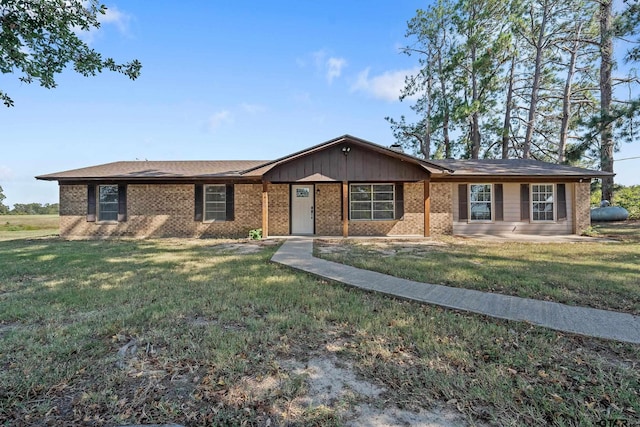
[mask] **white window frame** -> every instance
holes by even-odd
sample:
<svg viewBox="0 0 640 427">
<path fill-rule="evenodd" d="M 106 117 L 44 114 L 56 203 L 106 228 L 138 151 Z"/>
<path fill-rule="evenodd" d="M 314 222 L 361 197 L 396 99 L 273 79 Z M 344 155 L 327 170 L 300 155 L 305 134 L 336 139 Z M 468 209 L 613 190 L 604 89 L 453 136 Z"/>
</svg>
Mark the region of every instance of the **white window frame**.
<svg viewBox="0 0 640 427">
<path fill-rule="evenodd" d="M 396 192 L 394 183 L 353 183 L 349 185 L 349 219 L 355 221 L 392 221 L 396 219 Z M 353 190 L 355 186 L 370 186 L 371 190 L 371 200 L 352 200 Z M 391 192 L 392 197 L 391 200 L 375 200 L 375 193 L 374 188 L 378 186 L 391 186 Z M 392 216 L 391 218 L 374 218 L 374 212 L 390 212 L 386 209 L 375 209 L 375 203 L 387 203 L 390 202 L 392 206 L 391 210 Z M 353 218 L 353 211 L 358 212 L 371 212 L 371 218 Z M 366 203 L 370 203 L 371 208 L 367 210 L 363 209 L 353 209 L 353 203 Z M 381 191 L 378 193 L 389 193 L 389 191 Z"/>
<path fill-rule="evenodd" d="M 556 222 L 557 216 L 557 203 L 556 199 L 557 197 L 556 185 L 552 183 L 532 183 L 529 185 L 530 189 L 530 222 L 547 223 Z M 535 219 L 534 214 L 534 204 L 541 203 L 547 204 L 551 203 L 551 209 L 552 219 Z M 545 201 L 534 201 L 534 193 L 540 194 L 540 192 L 534 192 L 534 186 L 551 186 L 551 194 L 552 200 L 551 202 Z"/>
<path fill-rule="evenodd" d="M 490 223 L 495 221 L 495 211 L 494 207 L 495 197 L 494 185 L 491 183 L 469 183 L 467 192 L 468 192 L 467 196 L 468 200 L 467 204 L 468 214 L 468 222 L 481 223 Z M 487 201 L 472 201 L 472 186 L 489 186 L 489 195 L 490 199 L 488 203 L 489 209 L 490 219 L 472 219 L 472 204 L 487 204 Z"/>
<path fill-rule="evenodd" d="M 227 188 L 225 184 L 209 184 L 203 186 L 203 222 L 218 222 L 227 221 L 227 199 L 226 195 L 227 193 Z M 210 201 L 207 200 L 207 190 L 212 187 L 221 187 L 223 191 L 214 193 L 211 194 L 223 194 L 223 201 L 216 200 Z M 212 206 L 218 205 L 222 205 L 223 210 L 208 210 L 207 207 L 208 205 Z M 218 213 L 222 211 L 222 218 L 208 217 L 208 213 Z"/>
<path fill-rule="evenodd" d="M 119 195 L 118 193 L 119 189 L 117 184 L 107 184 L 103 185 L 98 185 L 97 192 L 97 221 L 104 223 L 113 223 L 118 222 L 119 204 Z M 115 205 L 115 210 L 107 210 L 103 209 L 103 204 L 101 197 L 102 189 L 107 187 L 115 187 L 115 195 L 116 199 L 115 202 L 111 201 L 112 202 L 103 203 L 106 205 Z M 107 213 L 115 213 L 115 218 L 111 219 L 104 219 L 102 214 Z"/>
</svg>

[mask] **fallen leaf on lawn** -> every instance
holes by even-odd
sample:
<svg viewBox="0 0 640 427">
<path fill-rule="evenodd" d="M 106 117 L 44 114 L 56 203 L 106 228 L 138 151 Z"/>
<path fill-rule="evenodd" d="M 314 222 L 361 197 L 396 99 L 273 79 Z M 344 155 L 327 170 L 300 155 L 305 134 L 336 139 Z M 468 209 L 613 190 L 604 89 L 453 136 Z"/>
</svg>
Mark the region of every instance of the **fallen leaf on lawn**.
<svg viewBox="0 0 640 427">
<path fill-rule="evenodd" d="M 552 393 L 551 396 L 554 400 L 554 401 L 558 402 L 558 403 L 563 401 L 563 398 L 560 396 L 554 393 Z"/>
<path fill-rule="evenodd" d="M 538 373 L 538 375 L 542 378 L 547 378 L 549 375 L 543 370 L 539 370 Z"/>
</svg>

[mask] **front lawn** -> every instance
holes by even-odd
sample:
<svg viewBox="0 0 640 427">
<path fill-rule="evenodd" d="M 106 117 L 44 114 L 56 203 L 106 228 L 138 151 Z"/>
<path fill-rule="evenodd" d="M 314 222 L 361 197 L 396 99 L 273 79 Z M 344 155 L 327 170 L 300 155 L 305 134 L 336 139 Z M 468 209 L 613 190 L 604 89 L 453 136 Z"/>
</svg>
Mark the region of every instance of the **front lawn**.
<svg viewBox="0 0 640 427">
<path fill-rule="evenodd" d="M 53 239 L 0 241 L 0 425 L 110 425 L 176 423 L 192 426 L 208 425 L 337 426 L 384 416 L 396 416 L 398 425 L 438 415 L 471 425 L 595 425 L 632 425 L 640 419 L 640 346 L 564 334 L 523 323 L 502 321 L 394 299 L 327 282 L 268 262 L 277 247 L 271 245 L 211 240 L 89 241 L 69 242 Z"/>
<path fill-rule="evenodd" d="M 594 227 L 600 237 L 612 239 L 616 242 L 562 243 L 538 243 L 504 242 L 445 237 L 439 239 L 415 241 L 391 240 L 330 240 L 316 243 L 316 255 L 326 259 L 425 283 L 439 284 L 570 304 L 640 314 L 640 221 L 614 224 L 598 225 Z"/>
</svg>

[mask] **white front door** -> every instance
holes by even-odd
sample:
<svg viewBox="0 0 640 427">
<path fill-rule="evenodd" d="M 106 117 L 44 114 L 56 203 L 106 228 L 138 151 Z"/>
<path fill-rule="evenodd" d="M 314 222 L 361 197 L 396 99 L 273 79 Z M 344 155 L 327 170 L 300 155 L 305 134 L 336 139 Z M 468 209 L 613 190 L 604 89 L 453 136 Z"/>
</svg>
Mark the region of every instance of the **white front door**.
<svg viewBox="0 0 640 427">
<path fill-rule="evenodd" d="M 311 185 L 292 185 L 291 190 L 291 201 L 292 205 L 291 214 L 291 234 L 314 234 L 314 219 L 315 215 L 314 198 L 314 185 L 310 184 Z"/>
</svg>

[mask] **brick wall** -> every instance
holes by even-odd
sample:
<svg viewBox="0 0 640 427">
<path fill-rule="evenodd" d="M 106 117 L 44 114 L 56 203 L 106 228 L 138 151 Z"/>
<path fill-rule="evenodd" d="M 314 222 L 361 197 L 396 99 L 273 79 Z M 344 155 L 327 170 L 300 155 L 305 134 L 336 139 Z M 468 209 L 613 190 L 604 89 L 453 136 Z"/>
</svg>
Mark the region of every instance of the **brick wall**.
<svg viewBox="0 0 640 427">
<path fill-rule="evenodd" d="M 262 227 L 262 184 L 235 184 L 235 221 L 205 223 L 194 221 L 194 184 L 154 184 L 144 185 L 132 184 L 127 186 L 127 221 L 118 223 L 86 222 L 87 185 L 60 185 L 60 234 L 64 238 L 121 236 L 136 237 L 196 237 L 211 236 L 246 237 L 250 229 Z M 402 220 L 386 221 L 349 221 L 349 236 L 401 235 L 424 235 L 424 191 L 422 182 L 404 184 L 404 216 Z M 341 183 L 316 184 L 316 223 L 316 234 L 342 236 Z M 452 234 L 452 188 L 450 183 L 431 183 L 431 234 Z M 290 196 L 288 184 L 269 184 L 269 236 L 289 235 Z M 578 208 L 579 225 L 583 229 L 589 226 L 588 185 L 581 184 L 580 189 L 587 194 L 587 198 L 578 195 L 578 200 L 586 200 L 586 209 Z"/>
<path fill-rule="evenodd" d="M 268 219 L 269 227 L 268 231 L 270 236 L 280 236 L 289 235 L 289 214 L 290 210 L 289 205 L 289 184 L 268 184 L 269 210 L 269 215 Z"/>
<path fill-rule="evenodd" d="M 431 205 L 430 212 L 430 229 L 431 235 L 440 235 L 447 234 L 449 235 L 453 233 L 453 199 L 452 201 L 453 184 L 449 183 L 430 183 L 430 190 Z"/>
<path fill-rule="evenodd" d="M 581 183 L 574 183 L 574 189 L 575 193 L 574 200 L 574 234 L 580 234 L 591 225 L 590 210 L 590 182 L 583 182 Z"/>
<path fill-rule="evenodd" d="M 342 236 L 342 198 L 341 183 L 333 183 L 331 184 L 316 184 L 315 215 L 316 234 L 326 236 Z"/>
<path fill-rule="evenodd" d="M 246 237 L 250 229 L 261 227 L 261 184 L 236 184 L 234 201 L 235 205 L 234 221 L 205 223 L 194 221 L 194 184 L 137 185 L 133 184 L 127 186 L 127 221 L 116 223 L 86 222 L 87 202 L 87 185 L 60 185 L 60 235 L 65 238 L 122 236 L 133 237 L 190 237 L 225 236 Z"/>
<path fill-rule="evenodd" d="M 373 236 L 396 235 L 424 235 L 424 189 L 422 181 L 415 183 L 404 183 L 404 216 L 402 220 L 384 221 L 349 221 L 349 236 Z"/>
</svg>

